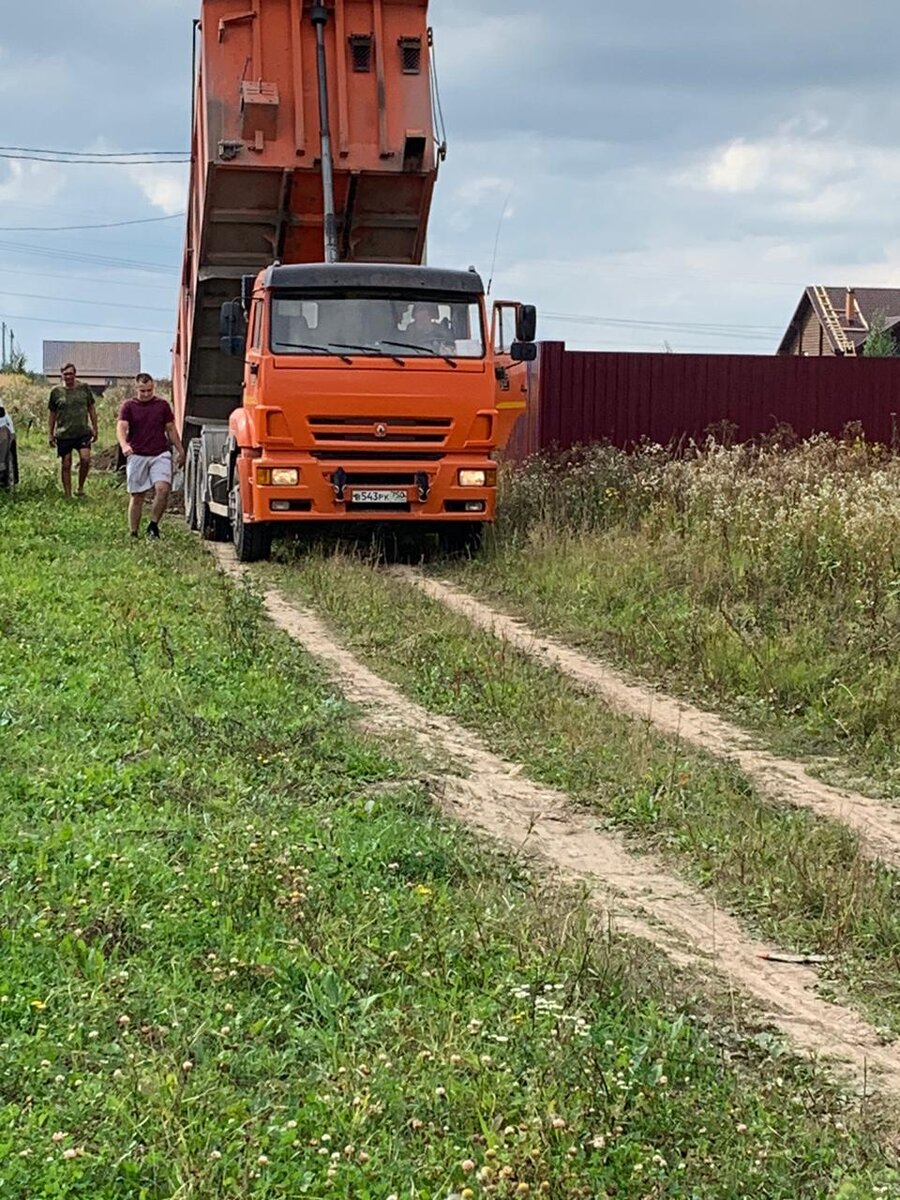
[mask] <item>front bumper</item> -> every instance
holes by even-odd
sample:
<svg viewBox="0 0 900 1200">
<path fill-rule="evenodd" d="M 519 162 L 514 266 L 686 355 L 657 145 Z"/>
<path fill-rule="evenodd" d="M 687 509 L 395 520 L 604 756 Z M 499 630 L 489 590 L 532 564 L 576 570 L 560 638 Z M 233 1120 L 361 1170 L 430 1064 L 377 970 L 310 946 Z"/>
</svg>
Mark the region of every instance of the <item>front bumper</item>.
<svg viewBox="0 0 900 1200">
<path fill-rule="evenodd" d="M 239 468 L 245 488 L 247 516 L 254 521 L 290 522 L 307 521 L 375 521 L 428 523 L 493 521 L 496 507 L 496 486 L 464 487 L 458 483 L 459 469 L 482 469 L 496 474 L 497 466 L 494 460 L 466 455 L 445 455 L 438 461 L 365 459 L 327 460 L 296 454 L 240 459 Z M 258 472 L 283 467 L 298 467 L 300 474 L 299 484 L 290 487 L 259 483 Z M 365 493 L 398 493 L 392 503 L 376 503 Z"/>
</svg>

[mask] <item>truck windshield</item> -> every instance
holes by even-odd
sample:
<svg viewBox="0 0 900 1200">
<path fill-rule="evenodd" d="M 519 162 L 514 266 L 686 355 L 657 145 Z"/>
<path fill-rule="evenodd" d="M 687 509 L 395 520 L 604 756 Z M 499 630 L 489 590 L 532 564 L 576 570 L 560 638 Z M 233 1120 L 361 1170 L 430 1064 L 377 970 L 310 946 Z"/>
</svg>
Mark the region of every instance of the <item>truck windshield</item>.
<svg viewBox="0 0 900 1200">
<path fill-rule="evenodd" d="M 351 348 L 355 354 L 396 357 L 400 346 L 404 357 L 482 358 L 484 354 L 481 307 L 477 301 L 459 297 L 421 296 L 276 296 L 271 299 L 271 350 L 277 354 L 291 355 L 328 354 L 328 347 Z"/>
</svg>

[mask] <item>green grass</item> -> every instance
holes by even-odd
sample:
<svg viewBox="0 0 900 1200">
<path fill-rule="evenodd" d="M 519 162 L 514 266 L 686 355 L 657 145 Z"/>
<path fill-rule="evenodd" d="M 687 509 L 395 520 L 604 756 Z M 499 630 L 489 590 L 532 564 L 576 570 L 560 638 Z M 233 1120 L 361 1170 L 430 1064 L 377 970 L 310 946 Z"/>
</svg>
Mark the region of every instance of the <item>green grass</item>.
<svg viewBox="0 0 900 1200">
<path fill-rule="evenodd" d="M 427 708 L 450 714 L 482 732 L 495 750 L 524 765 L 533 778 L 560 788 L 671 861 L 743 918 L 747 926 L 788 949 L 834 955 L 830 983 L 893 1035 L 900 1033 L 900 907 L 900 876 L 865 860 L 853 832 L 799 809 L 772 804 L 758 797 L 741 772 L 654 734 L 645 724 L 617 715 L 563 677 L 483 632 L 406 584 L 347 554 L 327 557 L 312 554 L 278 570 L 280 584 L 312 601 L 347 641 Z"/>
<path fill-rule="evenodd" d="M 27 460 L 19 494 L 0 497 L 0 1019 L 0 1196 L 124 1200 L 290 1197 L 444 1200 L 446 1196 L 675 1197 L 869 1198 L 890 1193 L 900 1179 L 878 1108 L 837 1093 L 813 1067 L 795 1062 L 778 1039 L 704 997 L 643 946 L 598 932 L 579 898 L 535 884 L 517 865 L 441 819 L 405 763 L 356 731 L 349 710 L 298 648 L 266 625 L 257 597 L 218 578 L 195 540 L 167 520 L 161 544 L 132 543 L 125 534 L 124 495 L 108 481 L 93 479 L 86 503 L 63 502 L 50 478 Z"/>
<path fill-rule="evenodd" d="M 900 459 L 863 443 L 820 440 L 793 448 L 712 448 L 696 458 L 676 459 L 654 446 L 630 456 L 600 445 L 557 460 L 539 459 L 506 474 L 498 529 L 481 557 L 456 567 L 455 578 L 546 630 L 761 729 L 781 749 L 832 760 L 826 767 L 840 778 L 872 777 L 876 791 L 898 794 L 900 776 Z"/>
</svg>

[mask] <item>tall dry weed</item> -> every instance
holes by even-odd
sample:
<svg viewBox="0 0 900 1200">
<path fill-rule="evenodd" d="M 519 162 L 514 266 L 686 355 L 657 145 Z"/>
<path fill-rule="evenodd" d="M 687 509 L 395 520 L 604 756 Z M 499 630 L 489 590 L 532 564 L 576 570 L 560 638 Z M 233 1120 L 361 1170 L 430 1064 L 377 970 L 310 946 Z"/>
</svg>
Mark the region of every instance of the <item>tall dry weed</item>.
<svg viewBox="0 0 900 1200">
<path fill-rule="evenodd" d="M 495 572 L 499 588 L 532 607 L 535 614 L 642 669 L 662 668 L 691 691 L 762 706 L 779 719 L 801 723 L 819 746 L 854 748 L 896 773 L 900 727 L 900 455 L 853 437 L 835 439 L 822 436 L 794 445 L 783 436 L 761 445 L 726 446 L 713 441 L 678 452 L 647 444 L 628 454 L 608 445 L 581 448 L 563 455 L 540 457 L 507 472 L 497 540 L 484 572 Z"/>
</svg>

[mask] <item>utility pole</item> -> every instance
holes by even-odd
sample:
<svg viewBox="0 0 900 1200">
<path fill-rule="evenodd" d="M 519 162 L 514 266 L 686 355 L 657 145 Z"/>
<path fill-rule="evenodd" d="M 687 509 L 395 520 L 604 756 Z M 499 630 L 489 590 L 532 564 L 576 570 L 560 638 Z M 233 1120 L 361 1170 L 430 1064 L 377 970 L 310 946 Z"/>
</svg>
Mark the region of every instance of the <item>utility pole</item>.
<svg viewBox="0 0 900 1200">
<path fill-rule="evenodd" d="M 2 322 L 2 359 L 0 359 L 0 368 L 5 368 L 7 359 L 6 348 L 6 323 Z"/>
</svg>

